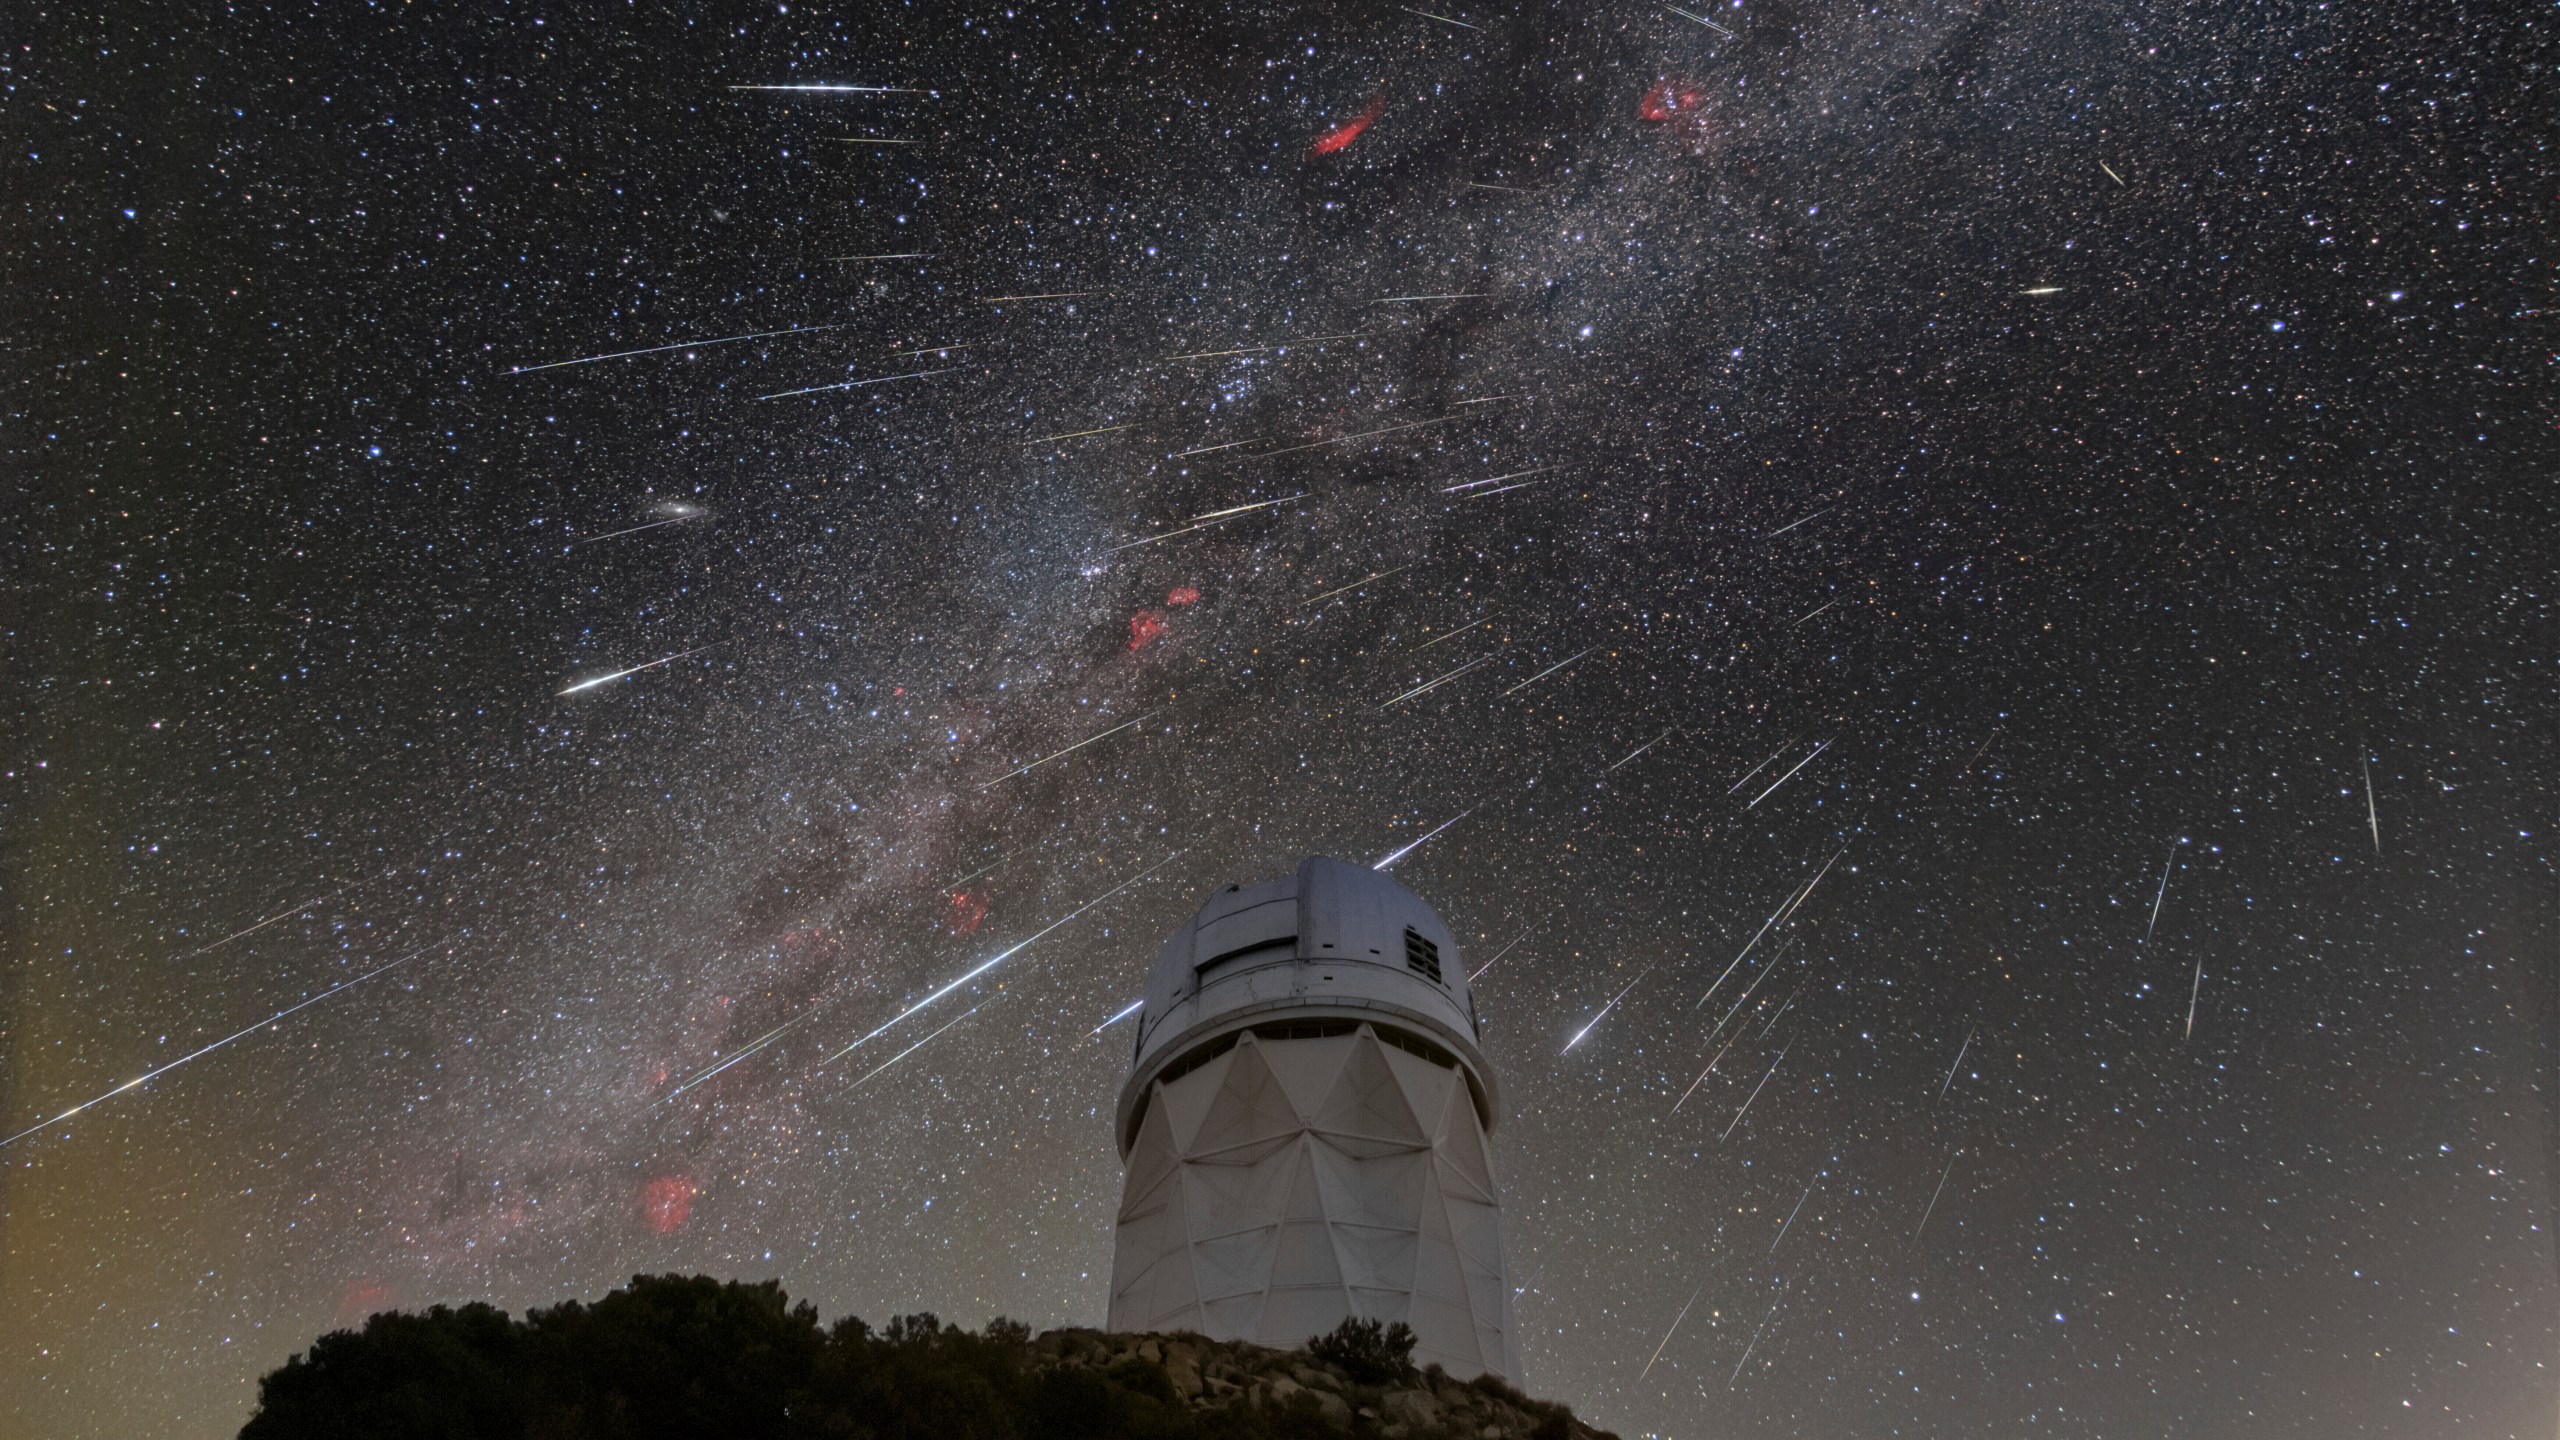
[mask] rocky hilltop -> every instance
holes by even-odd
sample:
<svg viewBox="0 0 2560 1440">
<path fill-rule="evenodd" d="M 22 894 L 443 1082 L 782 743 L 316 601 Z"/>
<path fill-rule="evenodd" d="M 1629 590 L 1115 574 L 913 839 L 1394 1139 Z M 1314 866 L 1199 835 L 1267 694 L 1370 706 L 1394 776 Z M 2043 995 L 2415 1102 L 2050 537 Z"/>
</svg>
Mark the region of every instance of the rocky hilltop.
<svg viewBox="0 0 2560 1440">
<path fill-rule="evenodd" d="M 854 1317 L 823 1326 L 812 1306 L 791 1303 L 779 1285 L 646 1275 L 590 1304 L 574 1301 L 513 1317 L 484 1304 L 372 1315 L 360 1330 L 333 1331 L 265 1377 L 241 1440 L 796 1440 L 1614 1440 L 1556 1406 L 1487 1377 L 1463 1382 L 1408 1363 L 1414 1342 L 1406 1327 L 1354 1321 L 1291 1352 L 1185 1334 L 1116 1334 L 1078 1328 L 1040 1333 L 1000 1319 L 975 1332 L 915 1314 L 876 1329 Z"/>
<path fill-rule="evenodd" d="M 1108 1371 L 1132 1365 L 1161 1367 L 1172 1394 L 1197 1412 L 1233 1408 L 1287 1418 L 1345 1435 L 1372 1435 L 1391 1440 L 1618 1440 L 1575 1418 L 1566 1406 L 1534 1399 L 1491 1376 L 1461 1382 L 1438 1371 L 1391 1365 L 1382 1373 L 1351 1360 L 1326 1358 L 1304 1349 L 1283 1351 L 1243 1342 L 1216 1342 L 1195 1334 L 1124 1334 L 1073 1328 L 1042 1333 L 1031 1348 L 1048 1365 Z"/>
</svg>

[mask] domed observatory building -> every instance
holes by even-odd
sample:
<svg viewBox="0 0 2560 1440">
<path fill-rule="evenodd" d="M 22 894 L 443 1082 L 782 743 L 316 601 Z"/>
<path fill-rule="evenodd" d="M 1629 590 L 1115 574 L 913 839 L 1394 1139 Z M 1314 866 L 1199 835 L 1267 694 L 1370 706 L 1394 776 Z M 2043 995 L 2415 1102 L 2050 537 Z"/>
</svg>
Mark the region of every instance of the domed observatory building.
<svg viewBox="0 0 2560 1440">
<path fill-rule="evenodd" d="M 1415 1364 L 1437 1362 L 1455 1377 L 1519 1375 L 1488 1135 L 1498 1112 L 1494 1079 L 1476 1045 L 1480 1030 L 1453 938 L 1430 908 L 1404 887 L 1369 869 L 1317 855 L 1283 879 L 1223 889 L 1164 945 L 1148 981 L 1131 1071 L 1117 1107 L 1117 1136 L 1127 1175 L 1117 1226 L 1108 1326 L 1119 1331 L 1185 1330 L 1290 1349 L 1352 1317 L 1408 1323 L 1416 1334 Z"/>
</svg>

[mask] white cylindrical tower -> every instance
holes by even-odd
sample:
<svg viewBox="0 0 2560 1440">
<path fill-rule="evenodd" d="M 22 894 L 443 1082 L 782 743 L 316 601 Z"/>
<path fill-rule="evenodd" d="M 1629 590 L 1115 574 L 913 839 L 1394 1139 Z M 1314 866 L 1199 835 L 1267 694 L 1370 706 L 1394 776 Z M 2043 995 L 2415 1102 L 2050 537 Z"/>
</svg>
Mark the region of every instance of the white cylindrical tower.
<svg viewBox="0 0 2560 1440">
<path fill-rule="evenodd" d="M 1488 1136 L 1498 1112 L 1494 1079 L 1476 1044 L 1480 1031 L 1454 939 L 1427 904 L 1390 878 L 1366 868 L 1315 855 L 1289 877 L 1222 890 L 1165 943 L 1149 979 L 1115 1129 L 1127 1176 L 1117 1226 L 1108 1326 L 1119 1331 L 1183 1330 L 1291 1349 L 1353 1317 L 1408 1323 L 1417 1336 L 1415 1363 L 1439 1362 L 1453 1376 L 1520 1377 Z"/>
</svg>

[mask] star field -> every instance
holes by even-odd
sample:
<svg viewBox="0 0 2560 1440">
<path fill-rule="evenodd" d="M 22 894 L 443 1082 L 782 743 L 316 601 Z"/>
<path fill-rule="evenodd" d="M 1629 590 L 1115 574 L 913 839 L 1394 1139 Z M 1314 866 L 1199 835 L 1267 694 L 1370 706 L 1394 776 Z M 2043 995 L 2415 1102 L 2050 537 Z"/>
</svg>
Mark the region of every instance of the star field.
<svg viewBox="0 0 2560 1440">
<path fill-rule="evenodd" d="M 1679 1436 L 2548 1436 L 2556 1402 L 2554 870 L 2548 43 L 2514 7 L 1718 1 L 1717 6 L 767 5 L 710 13 L 566 3 L 31 13 L 7 50 L 10 538 L 0 765 L 0 1433 L 35 1436 L 232 1434 L 267 1368 L 376 1309 L 593 1297 L 640 1270 L 776 1279 L 827 1314 L 1099 1324 L 1121 1177 L 1109 1126 L 1146 964 L 1214 886 L 1278 876 L 1309 852 L 1384 863 L 1447 919 L 1483 1012 L 1526 1388 L 1621 1433 Z"/>
</svg>

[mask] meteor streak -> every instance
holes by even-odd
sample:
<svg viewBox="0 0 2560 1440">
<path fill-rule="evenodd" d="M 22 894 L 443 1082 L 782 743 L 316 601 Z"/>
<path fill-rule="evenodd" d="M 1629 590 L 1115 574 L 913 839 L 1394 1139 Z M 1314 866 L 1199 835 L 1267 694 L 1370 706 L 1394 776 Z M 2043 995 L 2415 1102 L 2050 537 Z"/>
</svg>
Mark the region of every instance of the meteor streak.
<svg viewBox="0 0 2560 1440">
<path fill-rule="evenodd" d="M 1489 623 L 1493 617 L 1488 617 L 1454 629 L 1416 647 L 1416 651 L 1429 648 L 1457 635 Z"/>
<path fill-rule="evenodd" d="M 1825 507 L 1802 517 L 1767 534 L 1764 539 L 1775 538 L 1830 512 L 1831 507 Z"/>
<path fill-rule="evenodd" d="M 1631 762 L 1669 737 L 1676 730 L 1676 726 L 1667 729 L 1659 735 L 1605 770 L 1604 774 L 1611 773 Z"/>
<path fill-rule="evenodd" d="M 1498 657 L 1503 652 L 1498 651 L 1485 654 L 1435 679 L 1414 687 L 1379 706 L 1382 710 L 1427 693 Z"/>
<path fill-rule="evenodd" d="M 1436 827 L 1416 840 L 1395 850 L 1372 866 L 1373 871 L 1385 871 L 1406 855 L 1473 813 L 1476 807 L 1472 806 L 1465 811 Z"/>
<path fill-rule="evenodd" d="M 1141 1010 L 1145 1002 L 1142 997 L 1116 1013 L 1089 1032 L 1087 1038 L 1098 1035 L 1104 1030 Z"/>
<path fill-rule="evenodd" d="M 581 692 L 598 686 L 706 651 L 720 642 L 698 647 L 623 670 L 574 684 L 556 693 L 559 697 Z"/>
<path fill-rule="evenodd" d="M 685 515 L 658 520 L 571 542 L 572 547 L 598 542 L 685 521 L 695 516 Z"/>
<path fill-rule="evenodd" d="M 1786 1292 L 1787 1282 L 1781 1280 L 1779 1292 L 1764 1320 L 1729 1378 L 1729 1388 L 1737 1381 L 1740 1372 L 1764 1336 L 1774 1315 Z"/>
<path fill-rule="evenodd" d="M 2156 924 L 2164 902 L 2166 888 L 2173 868 L 2178 842 L 2173 842 L 2155 898 L 2155 903 L 2146 929 L 2145 944 L 2148 945 L 2156 929 Z"/>
<path fill-rule="evenodd" d="M 1782 1048 L 1781 1052 L 1773 1061 L 1771 1066 L 1744 1104 L 1739 1110 L 1725 1133 L 1719 1137 L 1720 1141 L 1728 1139 L 1756 1099 L 1782 1062 L 1788 1052 L 1787 1048 Z"/>
<path fill-rule="evenodd" d="M 853 321 L 834 324 L 803 327 L 676 343 L 574 358 L 561 361 L 510 367 L 508 374 L 520 374 L 685 349 L 705 348 L 750 340 L 819 332 L 848 327 Z"/>
<path fill-rule="evenodd" d="M 1256 452 L 1248 458 L 1268 458 L 1400 432 L 1465 418 L 1457 415 L 1446 415 L 1422 420 L 1273 450 Z"/>
<path fill-rule="evenodd" d="M 1753 808 L 1819 755 L 1832 743 L 1832 739 L 1826 739 L 1793 767 L 1747 805 L 1746 809 Z"/>
<path fill-rule="evenodd" d="M 1443 15 L 1399 5 L 1398 8 L 1416 15 L 1437 20 L 1474 31 L 1481 31 L 1482 27 Z"/>
<path fill-rule="evenodd" d="M 1912 1243 L 1916 1244 L 1934 1210 L 1935 1205 L 1942 1194 L 1954 1164 L 1963 1152 L 1959 1149 L 1953 1152 L 1927 1205 L 1912 1238 Z"/>
<path fill-rule="evenodd" d="M 399 966 L 432 948 L 437 942 L 432 942 L 409 953 L 265 1018 L 66 1110 L 51 1118 L 0 1140 L 0 1147 L 5 1147 L 70 1118 L 88 1109 L 253 1033 L 345 990 Z"/>
<path fill-rule="evenodd" d="M 1139 724 L 1161 711 L 1160 707 L 1058 751 L 1022 766 L 980 786 L 982 792 L 1079 749 Z"/>
<path fill-rule="evenodd" d="M 1135 428 L 1135 422 L 1130 423 L 1075 432 L 1065 432 L 1032 438 L 1028 443 L 1039 443 L 1070 438 L 1079 438 L 1117 432 Z"/>
<path fill-rule="evenodd" d="M 1101 289 L 1071 292 L 1054 292 L 980 297 L 979 303 L 992 304 L 1009 302 L 1066 298 L 1078 298 L 1107 293 Z"/>
<path fill-rule="evenodd" d="M 1606 1004 L 1598 1014 L 1571 1038 L 1560 1054 L 1569 1054 L 1642 979 L 1646 978 L 1653 966 L 1649 965 L 1642 972 Z"/>
<path fill-rule="evenodd" d="M 1978 1024 L 1970 1028 L 1964 1041 L 1960 1046 L 1959 1051 L 1942 1086 L 1939 1099 L 1943 1099 L 1951 1087 L 1952 1081 L 1960 1069 L 1963 1056 L 1969 1049 L 1970 1042 L 1978 1028 Z"/>
<path fill-rule="evenodd" d="M 1483 965 L 1466 977 L 1470 984 L 1521 943 L 1534 931 L 1534 927 L 1529 931 L 1524 931 L 1522 935 L 1507 944 Z"/>
<path fill-rule="evenodd" d="M 1465 292 L 1445 294 L 1424 294 L 1381 297 L 1371 303 L 1379 304 L 1438 301 L 1471 298 L 1489 298 L 1493 292 Z"/>
<path fill-rule="evenodd" d="M 819 1069 L 861 1047 L 885 1032 L 1058 929 L 1170 864 L 1181 852 L 1177 851 L 1156 865 L 1075 908 L 1065 916 L 968 971 L 905 1008 L 872 1031 L 819 1062 Z"/>
<path fill-rule="evenodd" d="M 355 887 L 352 883 L 326 895 L 306 900 L 258 921 L 245 928 L 177 957 L 180 963 L 190 960 L 268 927 L 280 921 L 306 912 L 311 908 L 345 893 Z"/>
<path fill-rule="evenodd" d="M 2187 1014 L 2183 1039 L 2191 1039 L 2200 992 L 2201 976 L 2201 956 L 2199 956 L 2195 969 L 2191 990 L 2190 1010 Z"/>
<path fill-rule="evenodd" d="M 1691 1086 L 1675 1104 L 1671 1113 L 1676 1114 L 1725 1054 L 1738 1039 L 1738 1034 L 1735 1040 L 1728 1040 L 1723 1048 L 1719 1049 Z"/>
<path fill-rule="evenodd" d="M 1225 518 L 1208 520 L 1151 535 L 1110 547 L 1099 553 L 1106 555 L 1114 554 L 1127 549 L 1140 547 L 1228 523 L 1234 517 L 1230 516 Z"/>
<path fill-rule="evenodd" d="M 906 87 L 890 87 L 844 84 L 807 83 L 801 84 L 730 85 L 726 88 L 732 91 L 809 92 L 894 94 L 903 93 L 927 93 L 919 89 Z"/>
<path fill-rule="evenodd" d="M 1679 1312 L 1639 1376 L 1640 1382 L 1646 1376 L 1677 1330 L 1697 1298 L 1703 1293 L 1703 1281 Z"/>
<path fill-rule="evenodd" d="M 1665 6 L 1673 13 L 1693 21 L 1730 38 L 1737 38 L 1734 32 L 1701 15 L 1696 14 L 1676 6 Z"/>
<path fill-rule="evenodd" d="M 1256 346 L 1250 346 L 1210 352 L 1190 352 L 1166 357 L 1168 362 L 1230 357 L 1286 349 L 1293 345 L 1309 345 L 1343 339 L 1370 338 L 1388 333 L 1384 331 L 1347 332 L 1309 337 Z"/>
<path fill-rule="evenodd" d="M 2381 843 L 2379 835 L 2378 812 L 2375 802 L 2370 772 L 2370 760 L 2367 756 L 2362 758 L 2364 787 L 2368 804 L 2368 814 L 2374 846 L 2377 856 L 2381 855 Z"/>
<path fill-rule="evenodd" d="M 1259 509 L 1277 506 L 1307 496 L 1310 492 L 1298 492 L 1292 495 L 1272 500 L 1231 507 L 1191 517 L 1195 520 L 1203 521 L 1236 515 Z"/>
<path fill-rule="evenodd" d="M 1600 647 L 1595 644 L 1546 669 L 1503 692 L 1503 699 L 1567 667 Z"/>
<path fill-rule="evenodd" d="M 1406 565 L 1375 573 L 1351 584 L 1321 594 L 1304 603 L 1314 605 L 1362 587 L 1379 579 L 1386 578 L 1412 568 L 1420 562 L 1410 562 Z"/>
<path fill-rule="evenodd" d="M 962 367 L 943 367 L 943 368 L 897 375 L 775 392 L 754 397 L 759 400 L 795 397 L 863 387 L 900 380 L 919 378 L 951 372 Z"/>
<path fill-rule="evenodd" d="M 1779 1245 L 1801 1209 L 1827 1172 L 1819 1172 L 1800 1198 L 1797 1206 L 1792 1209 L 1773 1242 L 1768 1253 L 1774 1255 Z"/>
<path fill-rule="evenodd" d="M 890 1068 L 982 1008 L 985 1001 L 978 1006 L 974 1006 L 930 1033 L 845 1087 L 844 1094 L 859 1088 L 870 1079 Z"/>
<path fill-rule="evenodd" d="M 1735 793 L 1754 776 L 1793 746 L 1795 742 L 1792 738 L 1777 750 L 1743 774 L 1728 790 L 1729 795 Z"/>
<path fill-rule="evenodd" d="M 855 255 L 828 257 L 833 262 L 851 262 L 931 258 L 930 252 L 897 252 L 866 255 Z M 904 352 L 908 353 L 925 353 L 923 352 Z"/>
</svg>

